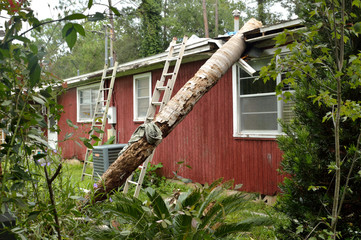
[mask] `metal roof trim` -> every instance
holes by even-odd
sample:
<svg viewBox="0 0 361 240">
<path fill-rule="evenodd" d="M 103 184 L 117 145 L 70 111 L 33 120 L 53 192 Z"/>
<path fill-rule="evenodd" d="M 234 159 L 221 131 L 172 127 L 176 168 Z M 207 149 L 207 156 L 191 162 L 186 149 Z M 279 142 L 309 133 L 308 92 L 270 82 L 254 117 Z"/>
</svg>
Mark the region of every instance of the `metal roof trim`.
<svg viewBox="0 0 361 240">
<path fill-rule="evenodd" d="M 159 54 L 135 60 L 125 63 L 118 65 L 117 72 L 124 72 L 136 67 L 143 67 L 159 63 L 165 61 L 168 55 L 168 52 L 164 52 Z M 188 46 L 186 46 L 185 50 L 184 57 L 204 52 L 211 50 L 210 43 L 216 43 L 211 39 L 202 39 L 201 41 L 193 43 Z M 103 70 L 99 70 L 93 72 L 73 77 L 65 79 L 63 80 L 69 84 L 77 83 L 81 81 L 85 81 L 102 74 Z M 107 70 L 112 72 L 113 68 L 112 67 Z M 174 50 L 176 53 L 179 48 Z"/>
</svg>

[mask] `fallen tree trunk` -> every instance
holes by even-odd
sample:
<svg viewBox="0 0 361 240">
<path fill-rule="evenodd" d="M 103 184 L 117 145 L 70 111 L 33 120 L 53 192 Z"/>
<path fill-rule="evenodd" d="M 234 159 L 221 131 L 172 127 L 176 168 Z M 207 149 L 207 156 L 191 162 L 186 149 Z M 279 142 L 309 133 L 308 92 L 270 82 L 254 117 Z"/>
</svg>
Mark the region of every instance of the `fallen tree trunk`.
<svg viewBox="0 0 361 240">
<path fill-rule="evenodd" d="M 262 23 L 252 18 L 246 23 L 242 29 L 220 48 L 198 71 L 177 93 L 157 115 L 153 122 L 158 126 L 162 133 L 162 137 L 165 138 L 186 116 L 203 95 L 209 91 L 235 62 L 239 60 L 246 47 L 243 37 L 243 33 L 261 27 Z M 153 144 L 149 144 L 145 136 L 129 146 L 108 169 L 102 176 L 97 185 L 94 192 L 93 200 L 98 201 L 106 198 L 106 194 L 118 188 L 124 184 L 126 180 L 137 167 L 143 163 L 151 154 L 159 143 Z"/>
</svg>

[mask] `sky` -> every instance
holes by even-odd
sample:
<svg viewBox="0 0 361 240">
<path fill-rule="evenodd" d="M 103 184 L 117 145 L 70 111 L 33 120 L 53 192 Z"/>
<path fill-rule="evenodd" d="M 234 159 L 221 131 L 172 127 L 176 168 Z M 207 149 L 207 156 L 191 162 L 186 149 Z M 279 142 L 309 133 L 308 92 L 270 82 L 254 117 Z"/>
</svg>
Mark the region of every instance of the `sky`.
<svg viewBox="0 0 361 240">
<path fill-rule="evenodd" d="M 41 20 L 47 18 L 51 18 L 56 19 L 58 14 L 58 12 L 53 7 L 59 5 L 58 0 L 32 0 L 31 3 L 31 7 L 34 11 L 39 20 Z M 91 9 L 89 13 L 102 12 L 104 11 L 106 7 L 96 4 L 94 4 Z M 93 2 L 104 4 L 108 4 L 108 0 L 97 0 Z M 119 0 L 115 1 L 113 0 L 112 2 L 117 8 L 120 4 L 119 5 Z"/>
<path fill-rule="evenodd" d="M 42 20 L 47 18 L 58 19 L 58 12 L 54 7 L 58 5 L 59 5 L 59 0 L 30 0 L 29 2 L 31 3 L 30 8 L 34 10 L 34 13 L 36 17 L 40 20 Z M 102 12 L 104 11 L 106 7 L 98 4 L 94 4 L 91 9 L 86 12 L 85 13 L 85 14 L 98 12 Z M 0 22 L 0 26 L 4 26 L 3 25 L 6 20 L 6 18 L 5 11 L 1 11 L 0 14 L 1 15 Z M 119 8 L 121 0 L 113 0 L 112 2 L 114 7 L 115 6 Z M 108 4 L 108 0 L 95 0 L 94 2 L 102 4 Z"/>
<path fill-rule="evenodd" d="M 38 18 L 40 20 L 46 19 L 47 18 L 58 19 L 58 11 L 53 8 L 59 4 L 59 0 L 30 0 L 31 4 L 31 9 L 33 9 L 35 14 Z M 96 12 L 104 12 L 107 6 L 103 6 L 98 4 L 94 4 L 91 9 L 84 13 L 85 14 L 92 14 Z M 126 2 L 123 0 L 112 0 L 112 4 L 119 9 L 121 8 L 121 3 L 122 3 Z M 0 14 L 1 15 L 0 22 L 0 27 L 1 29 L 3 25 L 6 20 L 6 16 L 4 16 L 4 12 L 3 10 Z M 275 4 L 274 8 L 273 6 L 273 11 L 278 11 L 282 12 L 282 8 L 279 4 Z M 108 0 L 94 0 L 94 3 L 98 3 L 106 5 L 108 4 Z M 24 26 L 24 31 L 28 29 L 30 27 L 28 26 Z M 246 0 L 250 3 L 255 2 L 255 1 L 250 0 Z"/>
</svg>

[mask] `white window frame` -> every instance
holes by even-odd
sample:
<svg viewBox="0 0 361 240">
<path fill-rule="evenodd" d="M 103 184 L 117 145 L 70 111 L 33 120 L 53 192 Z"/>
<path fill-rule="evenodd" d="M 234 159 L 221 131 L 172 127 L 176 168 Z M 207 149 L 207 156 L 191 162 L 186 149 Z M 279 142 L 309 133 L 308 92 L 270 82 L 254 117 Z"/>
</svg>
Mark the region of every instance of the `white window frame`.
<svg viewBox="0 0 361 240">
<path fill-rule="evenodd" d="M 283 134 L 281 125 L 277 121 L 277 130 L 241 130 L 241 110 L 242 112 L 241 105 L 240 88 L 239 86 L 240 82 L 239 73 L 241 66 L 237 63 L 232 66 L 232 85 L 233 107 L 233 137 L 248 138 L 274 138 L 278 135 Z M 277 98 L 277 119 L 283 119 L 283 110 L 284 100 Z M 270 93 L 266 93 L 252 94 L 252 96 L 265 96 L 276 95 L 275 91 Z M 280 73 L 277 77 L 276 84 L 279 84 L 281 81 L 281 77 Z"/>
<path fill-rule="evenodd" d="M 137 81 L 141 78 L 148 78 L 148 83 L 149 88 L 148 97 L 141 97 L 142 98 L 148 98 L 148 103 L 152 102 L 151 101 L 152 95 L 152 77 L 151 72 L 147 72 L 149 73 L 138 74 L 133 76 L 133 121 L 137 122 L 141 121 L 145 121 L 145 116 L 139 116 L 138 109 L 138 101 L 140 97 L 139 97 L 138 96 L 138 86 Z"/>
<path fill-rule="evenodd" d="M 98 92 L 99 90 L 100 83 L 96 83 L 98 84 L 87 85 L 87 86 L 78 87 L 76 92 L 77 108 L 77 122 L 83 122 L 81 123 L 91 122 L 94 116 L 93 115 L 93 114 L 88 117 L 90 118 L 80 118 L 80 96 L 79 92 L 83 90 L 96 88 Z M 103 95 L 101 100 L 103 100 L 104 96 Z M 94 109 L 93 112 L 94 114 Z"/>
</svg>

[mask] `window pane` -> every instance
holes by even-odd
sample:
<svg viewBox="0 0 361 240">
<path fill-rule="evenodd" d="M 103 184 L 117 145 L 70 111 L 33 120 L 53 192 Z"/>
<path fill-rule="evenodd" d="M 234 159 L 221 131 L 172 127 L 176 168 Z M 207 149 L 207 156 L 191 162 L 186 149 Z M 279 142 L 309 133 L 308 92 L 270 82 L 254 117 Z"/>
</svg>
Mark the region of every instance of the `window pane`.
<svg viewBox="0 0 361 240">
<path fill-rule="evenodd" d="M 85 89 L 87 90 L 80 90 L 79 93 L 80 98 L 79 101 L 80 99 L 80 104 L 90 103 L 90 95 L 91 93 L 89 89 Z"/>
<path fill-rule="evenodd" d="M 240 94 L 242 95 L 249 94 L 266 93 L 271 92 L 275 92 L 276 82 L 272 80 L 270 80 L 265 83 L 264 83 L 262 79 L 259 79 L 255 81 L 255 78 L 250 78 L 246 79 L 241 79 L 240 82 Z"/>
<path fill-rule="evenodd" d="M 145 117 L 149 106 L 149 99 L 147 98 L 145 99 L 138 99 L 138 117 Z"/>
<path fill-rule="evenodd" d="M 241 126 L 242 130 L 277 130 L 277 99 L 275 95 L 270 96 L 266 96 L 250 97 L 241 98 Z"/>
<path fill-rule="evenodd" d="M 79 119 L 83 120 L 88 119 L 92 118 L 91 117 L 90 112 L 90 105 L 80 105 L 79 108 Z"/>
<path fill-rule="evenodd" d="M 258 114 L 242 114 L 242 122 L 241 124 L 242 130 L 277 130 L 277 113 L 260 113 Z"/>
<path fill-rule="evenodd" d="M 277 112 L 277 99 L 275 95 L 270 95 L 272 96 L 265 96 L 249 97 L 241 98 L 241 109 L 242 113 L 257 112 Z"/>
<path fill-rule="evenodd" d="M 141 88 L 149 88 L 149 79 L 148 77 L 144 77 L 142 78 L 138 78 L 137 81 L 138 89 Z"/>
<path fill-rule="evenodd" d="M 91 89 L 91 103 L 96 103 L 98 95 L 98 90 L 100 89 Z"/>
<path fill-rule="evenodd" d="M 149 96 L 149 88 L 138 88 L 138 97 L 142 97 Z"/>
</svg>

